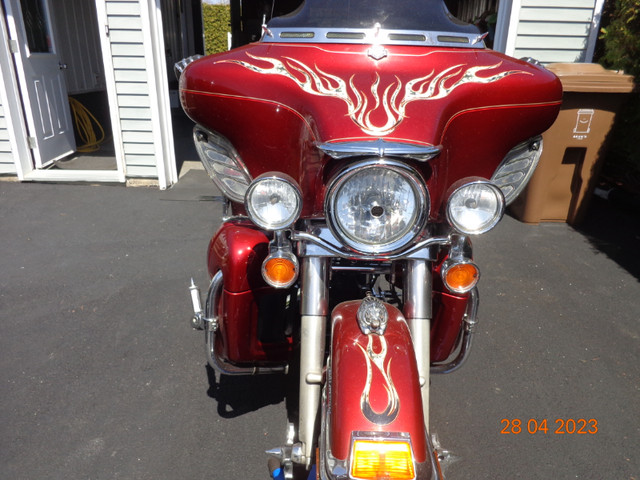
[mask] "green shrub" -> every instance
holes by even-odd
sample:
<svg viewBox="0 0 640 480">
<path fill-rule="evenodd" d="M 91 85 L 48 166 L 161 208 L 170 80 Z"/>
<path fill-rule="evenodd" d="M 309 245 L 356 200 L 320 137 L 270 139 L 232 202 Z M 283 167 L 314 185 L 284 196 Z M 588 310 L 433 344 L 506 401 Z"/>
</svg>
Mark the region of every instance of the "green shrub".
<svg viewBox="0 0 640 480">
<path fill-rule="evenodd" d="M 640 0 L 608 0 L 604 12 L 600 39 L 602 46 L 599 62 L 607 68 L 621 70 L 635 77 L 635 90 L 626 100 L 623 108 L 618 114 L 616 124 L 612 136 L 606 169 L 608 173 L 618 178 L 623 177 L 640 179 L 640 143 L 638 139 L 640 132 Z"/>
<path fill-rule="evenodd" d="M 604 42 L 604 52 L 601 61 L 605 66 L 624 70 L 638 78 L 640 77 L 640 0 L 609 0 L 608 11 L 610 18 L 608 25 L 602 27 L 600 37 Z"/>
<path fill-rule="evenodd" d="M 210 54 L 222 52 L 228 50 L 228 44 L 227 35 L 230 30 L 230 9 L 229 5 L 217 4 L 203 4 L 202 5 L 205 43 L 205 53 Z"/>
</svg>

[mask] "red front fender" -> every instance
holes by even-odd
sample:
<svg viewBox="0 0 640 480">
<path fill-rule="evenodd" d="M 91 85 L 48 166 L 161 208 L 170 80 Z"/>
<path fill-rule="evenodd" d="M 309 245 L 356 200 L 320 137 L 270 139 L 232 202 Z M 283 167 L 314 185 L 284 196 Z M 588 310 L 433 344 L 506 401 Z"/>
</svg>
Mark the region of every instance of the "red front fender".
<svg viewBox="0 0 640 480">
<path fill-rule="evenodd" d="M 332 313 L 332 334 L 330 376 L 328 380 L 327 397 L 327 445 L 333 458 L 346 462 L 349 455 L 352 432 L 384 432 L 409 434 L 415 461 L 423 464 L 430 456 L 422 408 L 418 369 L 408 326 L 400 311 L 391 305 L 384 304 L 390 317 L 384 335 L 371 334 L 366 335 L 361 332 L 355 315 L 362 301 L 350 301 L 339 304 Z"/>
</svg>

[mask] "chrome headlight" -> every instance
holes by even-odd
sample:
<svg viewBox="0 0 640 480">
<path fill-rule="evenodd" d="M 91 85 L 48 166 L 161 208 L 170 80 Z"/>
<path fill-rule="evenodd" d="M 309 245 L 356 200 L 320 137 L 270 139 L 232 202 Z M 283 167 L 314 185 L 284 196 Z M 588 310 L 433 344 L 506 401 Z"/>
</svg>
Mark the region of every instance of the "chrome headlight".
<svg viewBox="0 0 640 480">
<path fill-rule="evenodd" d="M 505 204 L 508 206 L 513 202 L 527 185 L 538 163 L 542 153 L 542 137 L 538 136 L 519 144 L 510 151 L 505 157 L 491 179 L 492 183 L 499 187 L 502 191 L 505 198 Z"/>
<path fill-rule="evenodd" d="M 465 184 L 455 189 L 449 198 L 446 211 L 448 221 L 455 229 L 464 234 L 479 234 L 487 232 L 497 224 L 503 216 L 505 208 L 504 198 L 500 189 L 488 181 L 482 180 L 477 180 Z"/>
<path fill-rule="evenodd" d="M 245 206 L 250 220 L 258 226 L 267 230 L 278 230 L 287 228 L 297 221 L 302 208 L 302 199 L 300 191 L 295 181 L 285 174 L 273 172 L 269 172 L 262 175 L 252 182 L 247 191 L 245 199 Z"/>
<path fill-rule="evenodd" d="M 333 180 L 328 190 L 325 205 L 329 227 L 337 237 L 358 252 L 367 253 L 385 253 L 398 250 L 414 239 L 424 227 L 430 208 L 428 193 L 417 172 L 400 162 L 376 159 L 366 161 L 350 166 Z"/>
<path fill-rule="evenodd" d="M 194 129 L 194 142 L 200 158 L 209 176 L 226 197 L 235 202 L 242 203 L 251 181 L 251 177 L 235 149 L 228 140 L 217 134 L 209 131 L 197 125 Z"/>
</svg>

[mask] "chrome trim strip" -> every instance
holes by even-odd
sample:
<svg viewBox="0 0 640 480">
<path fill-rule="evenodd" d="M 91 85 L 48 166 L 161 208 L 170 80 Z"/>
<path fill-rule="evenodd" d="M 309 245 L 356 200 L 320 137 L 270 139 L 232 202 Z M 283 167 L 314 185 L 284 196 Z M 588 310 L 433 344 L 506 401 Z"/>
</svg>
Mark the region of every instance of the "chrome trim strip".
<svg viewBox="0 0 640 480">
<path fill-rule="evenodd" d="M 231 375 L 251 375 L 281 373 L 287 373 L 288 369 L 288 365 L 286 364 L 269 367 L 258 366 L 248 367 L 241 367 L 233 365 L 220 358 L 216 350 L 216 346 L 215 335 L 219 325 L 218 308 L 220 297 L 223 291 L 223 276 L 222 271 L 218 271 L 212 279 L 210 285 L 205 306 L 206 325 L 205 338 L 205 342 L 207 354 L 207 359 L 210 366 L 220 374 Z"/>
<path fill-rule="evenodd" d="M 338 242 L 334 245 L 327 237 L 334 240 L 336 239 L 325 226 L 319 236 L 318 234 L 298 231 L 293 231 L 290 238 L 295 241 L 301 242 L 298 247 L 298 256 L 311 257 L 315 256 L 324 257 L 338 257 L 350 260 L 383 261 L 397 260 L 408 258 L 412 258 L 430 260 L 435 260 L 435 253 L 430 252 L 430 247 L 450 246 L 450 237 L 432 237 L 421 241 L 413 245 L 407 249 L 393 254 L 382 254 L 370 255 L 360 254 L 356 252 L 343 250 Z"/>
<path fill-rule="evenodd" d="M 397 30 L 373 28 L 362 29 L 354 28 L 269 28 L 263 31 L 261 42 L 276 43 L 358 44 L 369 45 L 403 45 L 469 48 L 485 48 L 484 39 L 486 35 L 482 34 L 434 31 L 410 30 Z"/>
<path fill-rule="evenodd" d="M 332 271 L 347 272 L 351 271 L 364 273 L 381 274 L 387 274 L 391 273 L 391 267 L 387 264 L 381 264 L 377 266 L 355 265 L 338 265 L 332 264 L 330 268 Z"/>
<path fill-rule="evenodd" d="M 479 296 L 477 287 L 470 291 L 469 301 L 464 319 L 463 333 L 459 342 L 460 349 L 456 358 L 449 362 L 442 364 L 433 364 L 430 369 L 431 374 L 444 374 L 451 373 L 457 370 L 464 364 L 468 357 L 472 345 L 473 335 L 475 332 L 475 328 L 478 322 L 477 318 L 477 314 L 479 302 Z"/>
<path fill-rule="evenodd" d="M 416 160 L 425 162 L 437 156 L 441 152 L 441 147 L 433 146 L 424 146 L 402 142 L 392 142 L 381 138 L 374 140 L 333 143 L 322 143 L 316 145 L 321 151 L 335 159 L 342 159 L 357 156 L 376 155 L 379 157 L 389 156 Z"/>
</svg>

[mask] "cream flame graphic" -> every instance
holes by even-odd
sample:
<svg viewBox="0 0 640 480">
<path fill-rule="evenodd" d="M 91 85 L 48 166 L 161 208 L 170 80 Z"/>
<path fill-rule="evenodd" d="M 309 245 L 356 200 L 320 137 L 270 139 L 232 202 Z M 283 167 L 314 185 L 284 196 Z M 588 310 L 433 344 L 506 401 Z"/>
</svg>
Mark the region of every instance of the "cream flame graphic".
<svg viewBox="0 0 640 480">
<path fill-rule="evenodd" d="M 368 92 L 358 89 L 355 84 L 355 74 L 350 77 L 348 82 L 338 76 L 325 72 L 316 66 L 313 68 L 293 58 L 287 57 L 278 58 L 256 56 L 246 52 L 251 59 L 272 65 L 268 67 L 262 67 L 248 61 L 234 60 L 224 60 L 220 63 L 234 63 L 260 74 L 270 74 L 283 76 L 295 82 L 302 91 L 313 95 L 336 98 L 344 102 L 347 107 L 347 114 L 356 125 L 366 134 L 379 137 L 387 135 L 394 131 L 406 117 L 406 106 L 412 102 L 442 99 L 464 84 L 486 84 L 495 82 L 513 74 L 529 74 L 518 70 L 502 71 L 486 77 L 479 77 L 479 73 L 499 68 L 502 62 L 493 65 L 468 67 L 463 64 L 452 66 L 438 73 L 432 71 L 426 75 L 403 83 L 396 75 L 388 85 L 381 85 L 381 80 L 377 72 Z M 386 118 L 384 124 L 380 119 L 377 124 L 371 118 L 375 112 L 377 119 Z"/>
<path fill-rule="evenodd" d="M 357 344 L 362 351 L 365 357 L 367 368 L 367 377 L 364 390 L 361 396 L 361 409 L 364 416 L 373 423 L 379 425 L 386 425 L 394 421 L 398 415 L 400 406 L 398 394 L 394 386 L 390 373 L 391 358 L 384 366 L 387 354 L 387 345 L 385 337 L 372 334 L 368 334 L 368 343 L 366 349 L 361 345 Z M 377 369 L 382 376 L 384 383 L 384 387 L 387 393 L 387 407 L 380 413 L 374 411 L 370 403 L 370 394 L 373 378 L 373 365 Z M 373 347 L 373 337 L 380 339 L 380 353 L 375 353 Z"/>
</svg>

